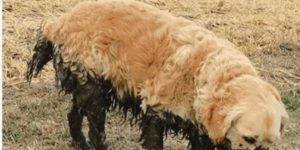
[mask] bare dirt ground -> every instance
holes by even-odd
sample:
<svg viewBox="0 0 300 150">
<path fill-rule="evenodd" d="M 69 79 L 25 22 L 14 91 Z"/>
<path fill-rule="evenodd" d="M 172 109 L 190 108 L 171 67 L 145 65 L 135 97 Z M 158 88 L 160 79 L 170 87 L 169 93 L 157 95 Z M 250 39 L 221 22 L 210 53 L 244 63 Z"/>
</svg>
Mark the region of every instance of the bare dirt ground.
<svg viewBox="0 0 300 150">
<path fill-rule="evenodd" d="M 262 77 L 274 84 L 282 93 L 283 100 L 286 104 L 291 118 L 281 142 L 275 144 L 273 149 L 300 150 L 300 16 L 300 0 L 239 0 L 211 0 L 207 1 L 201 0 L 141 0 L 176 15 L 192 20 L 213 31 L 218 35 L 231 41 L 252 60 Z M 25 83 L 24 76 L 27 60 L 31 56 L 32 42 L 35 36 L 35 32 L 42 20 L 57 17 L 82 0 L 33 0 L 29 1 L 15 0 L 4 0 L 3 6 L 4 20 L 4 41 L 3 50 L 4 58 L 3 75 L 4 79 L 3 88 L 3 142 L 5 150 L 39 149 L 73 149 L 68 131 L 67 114 L 70 108 L 70 97 L 58 94 L 53 81 L 54 77 L 51 64 L 44 70 L 39 78 L 34 80 L 30 86 Z M 118 111 L 109 113 L 106 127 L 107 131 L 107 140 L 112 150 L 125 149 L 132 150 L 141 149 L 139 142 L 139 130 L 137 126 L 130 126 L 128 120 L 124 123 Z M 169 137 L 166 141 L 165 148 L 171 150 L 186 149 L 187 141 Z"/>
</svg>

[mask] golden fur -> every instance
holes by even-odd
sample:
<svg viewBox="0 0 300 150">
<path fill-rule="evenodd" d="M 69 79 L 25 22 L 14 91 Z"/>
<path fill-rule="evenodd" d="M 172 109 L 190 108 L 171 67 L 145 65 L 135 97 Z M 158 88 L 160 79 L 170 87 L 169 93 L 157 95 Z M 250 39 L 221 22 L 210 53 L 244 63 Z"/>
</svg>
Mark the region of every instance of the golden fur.
<svg viewBox="0 0 300 150">
<path fill-rule="evenodd" d="M 241 141 L 241 136 L 254 136 L 258 136 L 258 141 L 270 140 L 271 142 L 280 135 L 279 130 L 282 119 L 286 120 L 288 117 L 277 90 L 259 78 L 251 62 L 228 41 L 218 38 L 211 32 L 186 19 L 175 17 L 166 12 L 157 9 L 142 3 L 131 1 L 102 1 L 98 2 L 86 2 L 79 5 L 56 21 L 47 23 L 43 33 L 47 39 L 57 44 L 63 44 L 62 56 L 66 64 L 70 66 L 74 63 L 79 63 L 92 76 L 103 76 L 111 81 L 118 91 L 118 96 L 122 97 L 126 93 L 133 93 L 142 97 L 142 108 L 150 107 L 159 112 L 168 111 L 183 118 L 205 126 L 211 139 L 216 143 L 224 139 L 227 134 L 234 137 L 237 143 Z M 255 118 L 249 129 L 243 128 Z"/>
</svg>

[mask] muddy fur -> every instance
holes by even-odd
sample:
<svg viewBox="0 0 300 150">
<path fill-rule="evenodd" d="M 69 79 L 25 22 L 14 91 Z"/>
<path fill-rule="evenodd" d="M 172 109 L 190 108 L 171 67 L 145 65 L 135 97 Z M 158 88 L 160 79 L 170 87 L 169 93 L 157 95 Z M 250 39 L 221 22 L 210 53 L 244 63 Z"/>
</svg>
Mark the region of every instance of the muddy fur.
<svg viewBox="0 0 300 150">
<path fill-rule="evenodd" d="M 206 150 L 215 150 L 215 148 L 219 150 L 231 150 L 231 142 L 226 139 L 221 143 L 217 145 L 214 145 L 207 135 L 207 132 L 203 126 L 197 126 L 188 120 L 184 120 L 178 116 L 168 112 L 163 113 L 163 117 L 159 117 L 157 113 L 149 108 L 143 118 L 142 123 L 141 121 L 142 133 L 141 138 L 143 138 L 143 144 L 151 147 L 153 143 L 158 143 L 154 146 L 153 150 L 154 149 L 162 149 L 162 147 L 155 147 L 156 146 L 161 144 L 163 136 L 167 136 L 168 132 L 169 133 L 174 136 L 181 136 L 189 141 L 188 149 L 193 150 L 197 150 L 201 149 Z"/>
<path fill-rule="evenodd" d="M 126 94 L 121 101 L 118 97 L 116 89 L 112 86 L 111 82 L 101 78 L 94 78 L 88 75 L 86 82 L 81 82 L 78 73 L 73 73 L 71 68 L 63 66 L 63 60 L 59 52 L 63 45 L 55 45 L 50 42 L 45 40 L 39 33 L 34 51 L 34 53 L 28 64 L 26 78 L 30 83 L 33 74 L 37 75 L 46 63 L 50 61 L 53 57 L 53 65 L 55 69 L 55 76 L 58 87 L 67 94 L 72 94 L 72 99 L 73 105 L 71 110 L 68 115 L 70 133 L 73 139 L 75 146 L 81 149 L 107 149 L 107 146 L 105 142 L 105 125 L 106 112 L 113 109 L 118 109 L 123 112 L 125 118 L 127 117 L 127 113 L 131 111 L 132 117 L 130 119 L 131 123 L 135 123 L 142 119 L 140 126 L 142 130 L 141 138 L 142 144 L 145 149 L 151 149 L 156 150 L 163 149 L 163 136 L 170 132 L 174 135 L 180 135 L 189 140 L 189 144 L 188 148 L 192 150 L 200 149 L 211 150 L 215 148 L 222 149 L 230 149 L 230 143 L 221 144 L 216 146 L 212 143 L 203 127 L 196 126 L 196 125 L 189 121 L 184 120 L 177 116 L 170 113 L 163 113 L 163 117 L 160 116 L 155 112 L 150 107 L 144 115 L 141 111 L 139 97 L 133 97 L 132 94 Z M 89 137 L 91 141 L 86 140 L 81 130 L 82 128 L 82 121 L 84 116 L 86 116 L 89 122 Z"/>
<path fill-rule="evenodd" d="M 87 80 L 81 85 L 80 79 L 77 74 L 73 73 L 70 68 L 64 67 L 62 59 L 58 52 L 61 46 L 54 46 L 54 55 L 53 64 L 55 69 L 56 75 L 57 86 L 65 93 L 72 94 L 73 98 L 73 104 L 72 109 L 68 115 L 69 124 L 70 128 L 70 132 L 76 146 L 80 147 L 82 149 L 88 149 L 92 148 L 99 149 L 107 149 L 107 145 L 105 143 L 105 125 L 106 111 L 117 108 L 124 113 L 124 118 L 127 118 L 127 113 L 130 111 L 132 114 L 131 123 L 134 120 L 138 120 L 141 110 L 138 103 L 134 103 L 133 98 L 128 94 L 124 97 L 124 101 L 117 100 L 116 90 L 112 86 L 110 82 L 103 79 L 104 78 L 95 79 L 89 76 L 88 75 Z M 87 117 L 89 124 L 89 132 L 90 144 L 86 139 L 81 131 L 81 127 L 83 116 Z"/>
<path fill-rule="evenodd" d="M 160 119 L 155 112 L 151 111 L 148 110 L 146 114 L 143 117 L 141 125 L 142 132 L 141 134 L 140 141 L 142 141 L 142 144 L 143 148 L 154 150 L 162 150 L 163 148 L 163 136 L 165 127 L 163 125 L 163 120 Z"/>
<path fill-rule="evenodd" d="M 34 74 L 35 77 L 36 76 L 44 66 L 44 65 L 52 59 L 53 55 L 53 46 L 52 42 L 45 40 L 43 36 L 42 37 L 42 32 L 40 28 L 37 33 L 36 39 L 36 43 L 33 50 L 34 52 L 34 53 L 31 60 L 28 63 L 28 65 L 26 75 L 26 80 L 30 82 Z M 34 72 L 36 73 L 33 73 Z"/>
</svg>

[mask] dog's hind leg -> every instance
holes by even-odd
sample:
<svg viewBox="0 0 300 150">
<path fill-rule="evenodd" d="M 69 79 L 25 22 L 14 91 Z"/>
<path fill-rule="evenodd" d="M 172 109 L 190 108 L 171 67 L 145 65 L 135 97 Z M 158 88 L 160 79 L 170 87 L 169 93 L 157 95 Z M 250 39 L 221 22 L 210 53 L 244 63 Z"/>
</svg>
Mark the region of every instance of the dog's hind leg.
<svg viewBox="0 0 300 150">
<path fill-rule="evenodd" d="M 163 122 L 155 112 L 151 111 L 147 111 L 146 115 L 145 113 L 142 119 L 142 125 L 141 123 L 142 132 L 141 137 L 143 149 L 144 148 L 148 150 L 162 150 L 163 148 L 163 143 L 164 127 Z"/>
<path fill-rule="evenodd" d="M 85 137 L 82 132 L 82 127 L 83 115 L 81 111 L 77 106 L 73 104 L 71 111 L 68 114 L 68 119 L 70 131 L 71 136 L 76 147 L 78 147 L 83 150 L 89 150 L 90 148 L 89 144 L 87 142 Z"/>
<path fill-rule="evenodd" d="M 90 89 L 93 89 L 88 91 L 93 93 L 91 95 L 86 105 L 86 114 L 89 124 L 89 132 L 88 134 L 91 141 L 92 147 L 96 149 L 97 150 L 103 150 L 107 149 L 107 146 L 105 141 L 106 137 L 105 131 L 106 111 L 106 102 L 105 94 L 101 88 L 102 87 L 94 83 L 90 84 L 92 88 Z"/>
<path fill-rule="evenodd" d="M 96 150 L 103 150 L 107 149 L 107 145 L 105 143 L 106 136 L 105 133 L 105 128 L 106 112 L 105 107 L 98 103 L 102 103 L 100 101 L 94 100 L 88 107 L 87 118 L 89 122 L 89 137 L 93 146 Z"/>
<path fill-rule="evenodd" d="M 69 69 L 70 68 L 64 68 L 62 59 L 60 55 L 56 53 L 54 55 L 53 64 L 56 71 L 56 80 L 57 86 L 61 88 L 61 91 L 63 91 L 67 94 L 71 92 L 73 97 L 72 100 L 73 105 L 69 113 L 68 114 L 68 119 L 70 134 L 73 140 L 74 145 L 78 148 L 82 149 L 83 150 L 87 150 L 91 149 L 91 148 L 84 135 L 82 132 L 82 123 L 84 115 L 84 112 L 82 103 L 83 103 L 88 100 L 85 96 L 86 91 L 85 90 L 84 85 L 80 85 L 78 82 L 78 78 L 74 75 L 73 75 Z M 59 47 L 55 46 L 56 51 L 58 51 Z"/>
</svg>

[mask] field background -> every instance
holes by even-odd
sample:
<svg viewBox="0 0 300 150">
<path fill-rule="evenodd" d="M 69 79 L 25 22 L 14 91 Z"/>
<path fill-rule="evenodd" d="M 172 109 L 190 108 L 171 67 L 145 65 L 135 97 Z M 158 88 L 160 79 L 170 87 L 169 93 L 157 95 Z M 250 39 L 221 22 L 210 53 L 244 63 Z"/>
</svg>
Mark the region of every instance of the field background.
<svg viewBox="0 0 300 150">
<path fill-rule="evenodd" d="M 231 41 L 251 59 L 263 78 L 275 85 L 281 91 L 284 102 L 287 106 L 291 119 L 285 130 L 285 134 L 280 143 L 276 143 L 273 149 L 300 150 L 300 144 L 300 0 L 176 0 L 142 0 L 145 2 L 170 12 L 175 15 L 187 18 L 213 31 L 218 35 Z M 51 18 L 55 18 L 70 9 L 81 0 L 4 0 L 3 6 L 4 20 L 3 29 L 4 35 L 3 53 L 4 57 L 3 74 L 4 81 L 3 86 L 3 142 L 5 150 L 30 150 L 53 149 L 58 150 L 73 149 L 68 131 L 67 114 L 70 108 L 70 97 L 59 95 L 54 86 L 54 75 L 51 65 L 47 66 L 38 79 L 34 79 L 30 87 L 25 81 L 24 77 L 27 61 L 31 55 L 36 30 L 42 21 Z M 124 123 L 117 112 L 113 112 L 108 115 L 107 127 L 107 140 L 112 149 L 126 149 L 130 150 L 141 149 L 138 142 L 139 134 L 138 126 L 129 126 L 128 121 Z M 174 150 L 185 149 L 186 141 L 175 138 L 169 137 L 165 145 L 166 149 Z"/>
</svg>

